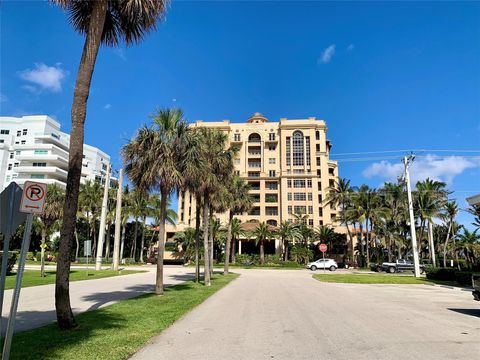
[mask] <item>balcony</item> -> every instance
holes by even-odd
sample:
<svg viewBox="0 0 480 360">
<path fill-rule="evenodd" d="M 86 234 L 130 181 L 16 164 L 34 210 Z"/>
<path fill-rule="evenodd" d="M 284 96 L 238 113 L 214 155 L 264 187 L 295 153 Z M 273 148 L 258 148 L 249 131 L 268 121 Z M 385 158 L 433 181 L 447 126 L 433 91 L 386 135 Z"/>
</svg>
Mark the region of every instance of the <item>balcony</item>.
<svg viewBox="0 0 480 360">
<path fill-rule="evenodd" d="M 278 208 L 276 207 L 267 207 L 265 208 L 266 212 L 266 215 L 269 216 L 278 216 Z"/>
<path fill-rule="evenodd" d="M 31 154 L 21 154 L 16 156 L 16 160 L 17 159 L 21 161 L 38 162 L 48 162 L 50 166 L 51 165 L 67 168 L 68 168 L 68 159 L 59 155 L 49 154 L 35 154 L 29 153 Z"/>
<path fill-rule="evenodd" d="M 56 145 L 61 148 L 68 151 L 69 147 L 69 143 L 61 138 L 60 136 L 52 133 L 53 134 L 35 134 L 35 139 L 41 140 L 45 143 L 50 143 Z"/>
<path fill-rule="evenodd" d="M 45 174 L 49 176 L 50 177 L 65 179 L 67 178 L 67 171 L 64 170 L 54 166 L 20 166 L 15 168 L 15 172 L 19 173 L 20 174 Z"/>
<path fill-rule="evenodd" d="M 249 171 L 247 174 L 248 177 L 251 178 L 259 178 L 260 176 L 260 171 L 257 172 Z"/>
<path fill-rule="evenodd" d="M 278 201 L 278 195 L 276 194 L 266 194 L 265 197 L 265 202 L 270 203 L 277 203 Z"/>
<path fill-rule="evenodd" d="M 250 185 L 250 190 L 252 190 L 256 191 L 260 190 L 260 182 L 248 182 L 249 187 Z"/>
<path fill-rule="evenodd" d="M 256 216 L 260 216 L 260 209 L 259 207 L 255 207 L 251 209 L 249 213 L 248 211 L 248 215 L 253 216 L 251 215 Z"/>
<path fill-rule="evenodd" d="M 278 190 L 278 183 L 276 182 L 266 182 L 266 189 L 271 190 Z"/>
<path fill-rule="evenodd" d="M 261 161 L 248 161 L 248 167 L 251 168 L 261 168 L 262 164 Z"/>
<path fill-rule="evenodd" d="M 261 151 L 249 151 L 248 154 L 249 157 L 261 157 Z"/>
</svg>

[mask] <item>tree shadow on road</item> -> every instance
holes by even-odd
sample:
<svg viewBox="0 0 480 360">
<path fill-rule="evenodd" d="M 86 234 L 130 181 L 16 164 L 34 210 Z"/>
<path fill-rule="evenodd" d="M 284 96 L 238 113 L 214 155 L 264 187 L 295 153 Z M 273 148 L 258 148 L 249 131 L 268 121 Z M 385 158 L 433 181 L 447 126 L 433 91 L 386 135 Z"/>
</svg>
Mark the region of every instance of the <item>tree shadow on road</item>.
<svg viewBox="0 0 480 360">
<path fill-rule="evenodd" d="M 480 318 L 480 309 L 460 309 L 448 308 L 448 310 L 467 315 Z"/>
</svg>

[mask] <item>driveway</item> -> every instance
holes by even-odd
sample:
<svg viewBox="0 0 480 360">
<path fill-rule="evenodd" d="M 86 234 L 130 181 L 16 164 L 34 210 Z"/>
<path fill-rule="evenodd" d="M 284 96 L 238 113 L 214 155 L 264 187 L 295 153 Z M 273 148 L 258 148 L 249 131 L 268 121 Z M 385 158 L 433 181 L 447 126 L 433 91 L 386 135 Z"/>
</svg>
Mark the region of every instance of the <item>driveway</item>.
<svg viewBox="0 0 480 360">
<path fill-rule="evenodd" d="M 75 314 L 99 308 L 123 299 L 134 297 L 154 290 L 156 266 L 146 267 L 131 267 L 127 269 L 147 270 L 149 272 L 92 280 L 70 282 L 70 295 L 72 308 Z M 55 284 L 23 288 L 21 291 L 15 327 L 15 332 L 23 331 L 37 327 L 56 321 L 55 306 Z M 164 280 L 166 285 L 172 285 L 194 277 L 194 268 L 186 268 L 182 266 L 165 266 Z M 6 290 L 2 318 L 2 335 L 6 328 L 13 290 Z"/>
<path fill-rule="evenodd" d="M 311 272 L 303 271 L 253 270 L 235 270 L 243 275 L 217 293 L 157 337 L 148 345 L 136 354 L 133 359 L 325 359 L 475 359 L 480 355 L 480 303 L 473 301 L 470 292 L 425 285 L 377 285 L 322 283 L 311 278 Z"/>
</svg>

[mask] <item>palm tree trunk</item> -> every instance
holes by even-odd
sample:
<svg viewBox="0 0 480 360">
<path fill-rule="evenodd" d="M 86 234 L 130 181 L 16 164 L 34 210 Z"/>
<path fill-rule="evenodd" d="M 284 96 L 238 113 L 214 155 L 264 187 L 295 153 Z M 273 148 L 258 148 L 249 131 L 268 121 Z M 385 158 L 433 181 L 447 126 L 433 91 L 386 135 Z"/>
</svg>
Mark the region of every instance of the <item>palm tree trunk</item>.
<svg viewBox="0 0 480 360">
<path fill-rule="evenodd" d="M 283 241 L 284 253 L 284 261 L 288 261 L 288 248 L 289 244 L 287 239 L 286 237 Z"/>
<path fill-rule="evenodd" d="M 208 195 L 205 195 L 204 199 L 203 210 L 203 215 L 204 237 L 204 286 L 211 286 L 211 281 L 210 277 L 209 264 L 210 259 L 209 256 L 209 240 L 208 242 L 209 236 L 209 202 Z"/>
<path fill-rule="evenodd" d="M 120 263 L 122 259 L 123 261 L 124 255 L 124 247 L 125 241 L 126 227 L 126 223 L 122 228 L 121 241 L 121 245 L 119 257 Z"/>
<path fill-rule="evenodd" d="M 162 189 L 161 191 L 160 212 L 159 220 L 160 220 L 159 226 L 158 243 L 157 247 L 158 251 L 157 258 L 157 265 L 156 282 L 155 293 L 158 295 L 163 295 L 164 291 L 163 286 L 163 264 L 164 260 L 165 240 L 165 225 L 167 210 L 168 192 Z"/>
<path fill-rule="evenodd" d="M 41 269 L 40 273 L 41 277 L 45 277 L 45 250 L 46 234 L 46 230 L 44 227 L 41 232 Z M 43 226 L 45 227 L 45 223 Z"/>
<path fill-rule="evenodd" d="M 76 243 L 75 258 L 75 262 L 79 261 L 78 260 L 79 248 L 79 241 L 77 229 L 75 227 L 74 234 Z"/>
<path fill-rule="evenodd" d="M 65 201 L 57 266 L 55 292 L 55 303 L 58 326 L 62 329 L 70 329 L 77 326 L 70 304 L 69 282 L 70 264 L 78 204 L 79 190 L 82 166 L 84 135 L 84 126 L 91 80 L 98 51 L 100 47 L 108 5 L 107 0 L 101 0 L 93 2 L 92 9 L 81 60 L 77 75 L 71 112 L 72 118 L 72 125 L 70 134 L 69 159 Z"/>
<path fill-rule="evenodd" d="M 433 225 L 430 219 L 428 222 L 428 234 L 429 242 L 430 256 L 432 260 L 433 267 L 436 267 L 436 258 L 434 242 L 433 235 Z"/>
<path fill-rule="evenodd" d="M 264 246 L 264 241 L 262 238 L 260 241 L 260 264 L 263 265 L 264 265 L 265 261 Z"/>
<path fill-rule="evenodd" d="M 105 257 L 108 261 L 110 253 L 110 245 L 111 229 L 112 223 L 110 220 L 107 225 L 106 238 L 106 242 L 105 240 L 106 246 L 105 253 Z"/>
<path fill-rule="evenodd" d="M 145 232 L 146 218 L 147 217 L 143 216 L 143 222 L 142 220 L 143 227 L 141 241 L 140 256 L 140 260 L 139 258 L 140 263 L 144 263 L 143 257 L 144 253 L 144 248 Z"/>
<path fill-rule="evenodd" d="M 445 269 L 447 267 L 446 263 L 447 263 L 446 257 L 447 251 L 447 247 L 449 240 L 452 227 L 452 222 L 449 221 L 449 225 L 448 227 L 447 234 L 443 249 L 443 265 Z"/>
<path fill-rule="evenodd" d="M 370 267 L 370 262 L 369 241 L 369 219 L 367 216 L 366 221 L 366 232 L 365 236 L 366 248 L 366 263 L 368 270 Z"/>
<path fill-rule="evenodd" d="M 196 197 L 196 213 L 195 234 L 195 279 L 197 283 L 200 281 L 200 266 L 199 262 L 200 242 L 200 233 L 201 211 L 201 198 L 198 194 Z"/>
<path fill-rule="evenodd" d="M 210 277 L 214 276 L 213 275 L 213 229 L 210 229 L 210 231 L 208 241 L 209 262 L 209 267 Z M 211 206 L 210 208 L 209 215 L 209 220 L 208 222 L 211 226 L 212 224 L 213 210 Z"/>
<path fill-rule="evenodd" d="M 231 257 L 231 262 L 233 265 L 236 261 L 236 245 L 237 239 L 233 236 L 232 237 Z"/>
<path fill-rule="evenodd" d="M 225 248 L 224 272 L 224 275 L 228 275 L 229 271 L 229 258 L 231 245 L 232 231 L 231 227 L 233 218 L 233 213 L 230 209 L 229 214 L 229 218 L 227 232 L 227 236 Z"/>
<path fill-rule="evenodd" d="M 138 217 L 135 218 L 134 233 L 134 237 L 131 250 L 130 253 L 130 258 L 133 258 L 134 263 L 136 260 L 136 247 L 137 241 L 138 223 Z"/>
<path fill-rule="evenodd" d="M 93 243 L 92 256 L 94 260 L 96 257 L 96 250 L 97 245 L 96 232 L 95 220 L 93 220 L 92 233 Z"/>
</svg>

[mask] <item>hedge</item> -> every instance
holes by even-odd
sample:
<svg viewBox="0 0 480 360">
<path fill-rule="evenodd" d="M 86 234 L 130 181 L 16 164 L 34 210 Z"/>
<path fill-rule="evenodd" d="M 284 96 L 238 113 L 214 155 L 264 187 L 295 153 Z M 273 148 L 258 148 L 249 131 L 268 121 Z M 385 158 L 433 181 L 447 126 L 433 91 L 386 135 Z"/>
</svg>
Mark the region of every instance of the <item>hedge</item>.
<svg viewBox="0 0 480 360">
<path fill-rule="evenodd" d="M 459 271 L 453 268 L 434 268 L 431 266 L 426 266 L 426 276 L 428 279 L 446 281 L 454 281 L 461 285 L 467 286 L 471 286 L 472 282 L 472 274 L 475 272 L 469 271 Z"/>
</svg>

